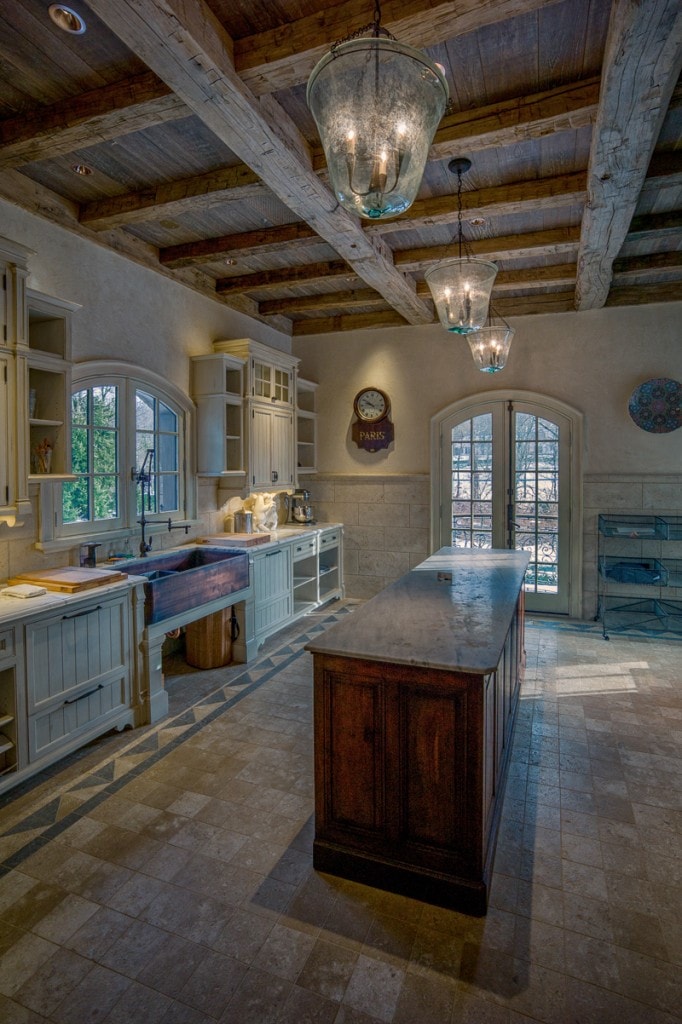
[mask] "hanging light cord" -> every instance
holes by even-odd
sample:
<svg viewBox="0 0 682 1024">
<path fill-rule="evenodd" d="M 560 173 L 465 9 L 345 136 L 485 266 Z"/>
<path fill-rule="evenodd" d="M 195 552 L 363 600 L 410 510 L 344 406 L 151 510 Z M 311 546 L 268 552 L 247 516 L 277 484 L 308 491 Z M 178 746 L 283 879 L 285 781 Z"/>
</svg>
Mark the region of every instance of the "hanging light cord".
<svg viewBox="0 0 682 1024">
<path fill-rule="evenodd" d="M 457 172 L 458 178 L 457 197 L 458 209 L 458 235 L 459 257 L 461 260 L 462 256 L 463 234 L 462 203 L 462 171 L 459 167 Z"/>
<path fill-rule="evenodd" d="M 467 259 L 471 259 L 473 256 L 470 246 L 464 236 L 463 227 L 462 181 L 463 172 L 468 170 L 470 165 L 469 162 L 462 159 L 456 159 L 450 162 L 449 168 L 457 173 L 458 182 L 457 189 L 457 216 L 458 230 L 457 234 L 458 242 L 458 251 L 459 259 L 461 259 L 463 250 Z"/>
<path fill-rule="evenodd" d="M 380 0 L 375 0 L 374 9 L 373 31 L 372 33 L 375 38 L 378 38 L 381 33 L 381 13 Z"/>
</svg>

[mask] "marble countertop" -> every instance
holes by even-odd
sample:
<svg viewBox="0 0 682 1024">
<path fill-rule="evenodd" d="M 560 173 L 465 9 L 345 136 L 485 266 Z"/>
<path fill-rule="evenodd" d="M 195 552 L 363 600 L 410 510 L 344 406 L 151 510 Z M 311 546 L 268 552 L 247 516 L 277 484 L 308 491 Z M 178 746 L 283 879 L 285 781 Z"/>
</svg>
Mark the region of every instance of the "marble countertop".
<svg viewBox="0 0 682 1024">
<path fill-rule="evenodd" d="M 95 599 L 98 595 L 104 597 L 115 591 L 132 586 L 138 582 L 142 582 L 142 578 L 132 576 L 94 588 L 85 589 L 71 594 L 51 591 L 39 596 L 25 599 L 10 597 L 0 593 L 0 626 L 11 624 L 35 615 L 40 615 L 84 599 Z M 0 587 L 1 590 L 6 584 L 2 583 Z"/>
<path fill-rule="evenodd" d="M 239 545 L 235 550 L 246 551 L 254 555 L 264 551 L 269 551 L 281 544 L 286 544 L 306 536 L 318 535 L 329 530 L 343 527 L 343 523 L 325 522 L 326 523 L 304 524 L 299 525 L 289 524 L 281 526 L 276 530 L 268 531 L 270 535 L 270 541 L 250 546 Z M 220 546 L 229 548 L 229 534 L 225 534 Z M 210 538 L 205 543 L 210 547 Z"/>
<path fill-rule="evenodd" d="M 20 599 L 0 594 L 0 624 L 9 623 L 51 610 L 85 597 L 92 597 L 95 592 L 110 593 L 114 588 L 138 582 L 143 582 L 144 578 L 130 574 L 130 579 L 70 594 L 49 591 L 45 594 L 34 598 Z M 307 535 L 319 534 L 328 530 L 342 527 L 342 523 L 317 523 L 297 525 L 288 524 L 271 533 L 271 541 L 251 547 L 238 546 L 233 549 L 241 552 L 254 553 L 271 550 L 283 543 L 288 543 Z M 155 557 L 197 546 L 197 540 L 187 544 L 152 552 L 146 557 L 151 564 Z M 115 567 L 123 572 L 126 572 L 126 562 L 139 562 L 138 557 L 129 559 L 123 558 L 98 563 L 98 567 L 107 568 Z M 0 590 L 8 584 L 0 581 Z"/>
<path fill-rule="evenodd" d="M 483 674 L 494 670 L 499 661 L 529 559 L 527 554 L 512 551 L 443 548 L 308 644 L 305 649 L 313 653 L 351 657 L 444 670 L 455 670 Z"/>
</svg>

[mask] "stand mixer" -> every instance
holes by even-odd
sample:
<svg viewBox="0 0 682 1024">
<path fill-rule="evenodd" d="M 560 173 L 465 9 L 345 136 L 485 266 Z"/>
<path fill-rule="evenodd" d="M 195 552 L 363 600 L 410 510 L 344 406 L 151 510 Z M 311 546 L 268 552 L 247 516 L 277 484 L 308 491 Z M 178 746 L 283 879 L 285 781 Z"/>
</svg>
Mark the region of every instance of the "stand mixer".
<svg viewBox="0 0 682 1024">
<path fill-rule="evenodd" d="M 298 524 L 310 524 L 315 522 L 313 511 L 310 501 L 310 491 L 301 488 L 288 497 L 288 505 L 290 512 L 290 522 Z"/>
</svg>

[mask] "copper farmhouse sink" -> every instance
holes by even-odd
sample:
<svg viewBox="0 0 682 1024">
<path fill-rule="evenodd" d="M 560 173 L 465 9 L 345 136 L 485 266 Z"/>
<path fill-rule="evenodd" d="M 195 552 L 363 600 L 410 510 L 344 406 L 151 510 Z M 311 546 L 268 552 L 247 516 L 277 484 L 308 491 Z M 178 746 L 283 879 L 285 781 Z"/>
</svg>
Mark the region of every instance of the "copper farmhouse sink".
<svg viewBox="0 0 682 1024">
<path fill-rule="evenodd" d="M 173 551 L 127 562 L 124 568 L 128 574 L 146 577 L 144 585 L 145 593 L 145 624 L 152 624 L 249 587 L 249 557 L 246 551 L 235 551 L 201 545 L 196 547 Z"/>
</svg>

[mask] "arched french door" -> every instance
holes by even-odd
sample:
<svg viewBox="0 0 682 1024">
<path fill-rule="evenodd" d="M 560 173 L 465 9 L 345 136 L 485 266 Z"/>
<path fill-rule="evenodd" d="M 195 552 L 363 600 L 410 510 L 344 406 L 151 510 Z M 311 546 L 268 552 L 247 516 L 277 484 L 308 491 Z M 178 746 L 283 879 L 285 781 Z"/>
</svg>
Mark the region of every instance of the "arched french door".
<svg viewBox="0 0 682 1024">
<path fill-rule="evenodd" d="M 580 616 L 581 515 L 580 450 L 582 415 L 561 403 L 528 393 L 499 391 L 455 403 L 433 419 L 433 548 L 443 546 L 516 549 L 529 552 L 530 560 L 524 584 L 527 610 Z"/>
</svg>

